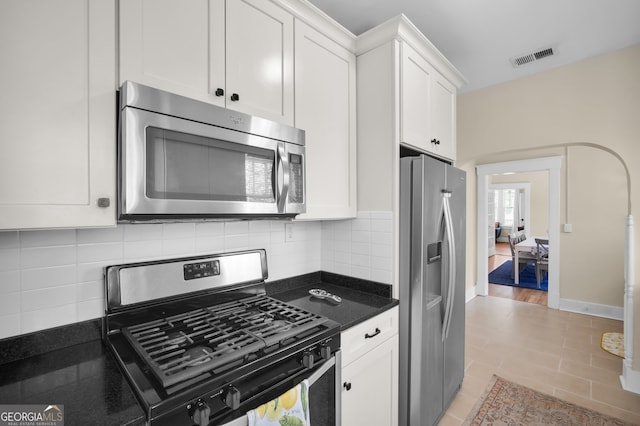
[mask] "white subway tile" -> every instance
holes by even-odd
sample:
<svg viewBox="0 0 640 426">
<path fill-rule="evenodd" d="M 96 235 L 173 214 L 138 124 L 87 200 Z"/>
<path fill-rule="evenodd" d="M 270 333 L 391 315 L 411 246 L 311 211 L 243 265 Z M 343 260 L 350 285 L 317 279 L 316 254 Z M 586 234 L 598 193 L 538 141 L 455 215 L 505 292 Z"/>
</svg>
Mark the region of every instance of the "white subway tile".
<svg viewBox="0 0 640 426">
<path fill-rule="evenodd" d="M 285 224 L 288 223 L 292 223 L 291 221 L 273 220 L 274 221 L 269 221 L 270 227 L 270 231 L 273 232 L 280 232 L 284 234 L 285 228 Z"/>
<path fill-rule="evenodd" d="M 187 256 L 191 254 L 195 251 L 195 240 L 192 238 L 185 239 L 168 239 L 162 241 L 162 254 L 166 256 Z"/>
<path fill-rule="evenodd" d="M 370 269 L 366 267 L 362 267 L 354 265 L 351 269 L 350 276 L 356 277 L 357 278 L 369 280 L 371 276 L 371 271 Z"/>
<path fill-rule="evenodd" d="M 356 230 L 352 231 L 352 240 L 353 242 L 366 243 L 370 243 L 372 240 L 372 233 L 368 231 L 359 231 Z"/>
<path fill-rule="evenodd" d="M 372 257 L 372 266 L 376 269 L 378 269 L 386 271 L 391 271 L 392 269 L 392 259 L 389 257 Z"/>
<path fill-rule="evenodd" d="M 75 285 L 70 285 L 33 290 L 25 291 L 22 292 L 21 303 L 21 308 L 22 312 L 35 311 L 41 310 L 72 303 L 76 304 L 76 286 Z"/>
<path fill-rule="evenodd" d="M 275 244 L 281 244 L 285 243 L 285 235 L 284 228 L 282 228 L 282 231 L 272 230 L 270 233 L 270 241 L 272 245 Z"/>
<path fill-rule="evenodd" d="M 371 229 L 371 220 L 368 218 L 357 218 L 352 221 L 351 227 L 352 231 L 370 231 Z"/>
<path fill-rule="evenodd" d="M 0 313 L 0 339 L 19 335 L 21 332 L 21 318 L 20 314 L 2 315 Z"/>
<path fill-rule="evenodd" d="M 393 215 L 391 211 L 371 211 L 370 214 L 372 219 L 380 219 L 391 220 L 393 219 Z"/>
<path fill-rule="evenodd" d="M 268 233 L 263 232 L 259 233 L 253 233 L 249 234 L 249 244 L 251 248 L 265 248 L 270 246 L 271 239 L 271 235 Z"/>
<path fill-rule="evenodd" d="M 373 219 L 371 222 L 371 228 L 373 232 L 386 232 L 391 233 L 393 229 L 393 222 L 390 220 L 385 220 Z"/>
<path fill-rule="evenodd" d="M 77 322 L 103 317 L 105 313 L 104 300 L 100 299 L 94 299 L 92 300 L 82 301 L 77 304 Z"/>
<path fill-rule="evenodd" d="M 393 241 L 392 237 L 392 233 L 380 232 L 373 232 L 375 233 L 371 233 L 371 240 L 372 244 L 383 245 L 392 245 Z"/>
<path fill-rule="evenodd" d="M 21 287 L 23 291 L 35 290 L 61 286 L 75 283 L 77 278 L 76 265 L 66 265 L 62 266 L 30 269 L 23 269 L 21 276 Z"/>
<path fill-rule="evenodd" d="M 76 230 L 72 229 L 67 229 L 63 230 L 49 230 L 27 231 L 20 231 L 20 243 L 22 248 L 33 247 L 46 247 L 53 246 L 76 245 Z"/>
<path fill-rule="evenodd" d="M 197 252 L 202 253 L 216 253 L 224 251 L 224 235 L 215 236 L 211 236 L 197 235 L 195 243 L 195 248 Z"/>
<path fill-rule="evenodd" d="M 20 291 L 21 287 L 20 270 L 10 270 L 8 271 L 0 271 L 0 294 L 10 293 Z"/>
<path fill-rule="evenodd" d="M 78 245 L 77 250 L 77 261 L 80 263 L 93 263 L 103 261 L 111 261 L 118 263 L 122 261 L 123 257 L 123 244 L 120 242 L 112 242 L 108 243 L 95 243 Z"/>
<path fill-rule="evenodd" d="M 0 249 L 5 249 L 18 248 L 20 244 L 19 241 L 19 235 L 18 231 L 4 231 L 0 233 Z"/>
<path fill-rule="evenodd" d="M 195 234 L 195 223 L 167 223 L 163 225 L 163 240 L 177 239 L 181 239 L 194 238 Z"/>
<path fill-rule="evenodd" d="M 255 220 L 249 222 L 249 232 L 252 233 L 266 233 L 270 232 L 271 228 L 271 221 L 265 220 Z"/>
<path fill-rule="evenodd" d="M 371 260 L 370 256 L 356 254 L 352 254 L 351 257 L 351 264 L 355 266 L 363 267 L 367 268 L 371 266 Z"/>
<path fill-rule="evenodd" d="M 104 270 L 106 266 L 109 266 L 123 263 L 124 261 L 117 262 L 106 260 L 108 261 L 104 261 L 92 263 L 78 263 L 77 268 L 76 282 L 84 282 L 102 280 L 104 279 Z"/>
<path fill-rule="evenodd" d="M 105 286 L 104 281 L 91 281 L 89 282 L 81 282 L 76 284 L 76 300 L 79 302 L 90 300 L 99 299 L 104 302 L 105 296 Z"/>
<path fill-rule="evenodd" d="M 0 271 L 5 271 L 19 269 L 20 267 L 20 249 L 15 248 L 13 249 L 0 249 Z"/>
<path fill-rule="evenodd" d="M 367 243 L 353 242 L 351 247 L 351 251 L 353 254 L 366 255 L 370 255 L 371 253 L 371 244 Z"/>
<path fill-rule="evenodd" d="M 224 235 L 224 222 L 202 222 L 200 223 L 196 223 L 195 227 L 195 231 L 196 237 L 207 236 L 220 236 Z"/>
<path fill-rule="evenodd" d="M 391 245 L 379 244 L 372 244 L 371 247 L 371 254 L 372 256 L 381 257 L 391 258 L 392 256 L 393 247 Z"/>
<path fill-rule="evenodd" d="M 237 235 L 248 234 L 249 230 L 249 222 L 245 221 L 234 221 L 230 222 L 225 222 L 225 236 L 233 235 Z"/>
<path fill-rule="evenodd" d="M 70 304 L 43 309 L 25 312 L 21 313 L 21 333 L 27 333 L 77 322 L 76 303 Z"/>
<path fill-rule="evenodd" d="M 5 316 L 7 315 L 20 313 L 21 305 L 21 292 L 15 292 L 13 293 L 9 293 L 3 294 L 0 298 L 0 316 Z"/>
<path fill-rule="evenodd" d="M 335 241 L 333 246 L 335 251 L 338 252 L 351 253 L 351 249 L 352 243 L 349 241 Z"/>
<path fill-rule="evenodd" d="M 152 240 L 150 241 L 132 241 L 124 243 L 124 259 L 126 262 L 134 260 L 138 260 L 154 258 L 160 256 L 162 253 L 162 245 L 160 240 Z"/>
<path fill-rule="evenodd" d="M 55 246 L 53 247 L 47 247 L 25 248 L 21 249 L 20 258 L 21 266 L 23 269 L 32 268 L 37 268 L 75 264 L 77 260 L 76 257 L 76 246 Z"/>
<path fill-rule="evenodd" d="M 334 265 L 334 270 L 331 272 L 338 274 L 349 276 L 351 276 L 351 265 L 337 262 L 335 262 Z"/>
<path fill-rule="evenodd" d="M 249 246 L 249 238 L 248 234 L 240 234 L 236 235 L 225 235 L 225 251 L 230 251 L 247 250 Z"/>
<path fill-rule="evenodd" d="M 371 219 L 372 213 L 373 212 L 367 211 L 358 211 L 356 215 L 356 219 Z"/>
<path fill-rule="evenodd" d="M 162 224 L 128 224 L 124 226 L 124 242 L 139 241 L 158 240 L 162 239 L 163 228 Z"/>
<path fill-rule="evenodd" d="M 103 228 L 99 228 L 81 229 L 77 230 L 77 240 L 78 244 L 102 243 L 113 242 L 122 242 L 124 237 L 124 226 L 117 226 L 119 227 Z"/>
</svg>

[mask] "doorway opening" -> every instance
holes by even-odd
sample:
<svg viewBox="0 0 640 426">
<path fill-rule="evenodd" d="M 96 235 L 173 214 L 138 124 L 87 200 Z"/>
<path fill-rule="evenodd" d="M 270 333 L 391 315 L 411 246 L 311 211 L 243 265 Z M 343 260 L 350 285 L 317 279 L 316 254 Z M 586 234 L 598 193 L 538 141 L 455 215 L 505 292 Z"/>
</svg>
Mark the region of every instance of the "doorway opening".
<svg viewBox="0 0 640 426">
<path fill-rule="evenodd" d="M 488 235 L 495 231 L 495 223 L 489 223 L 489 196 L 490 176 L 511 173 L 523 173 L 543 171 L 548 172 L 548 221 L 549 255 L 548 285 L 547 306 L 558 310 L 560 299 L 559 295 L 560 227 L 560 170 L 562 158 L 558 156 L 480 165 L 476 166 L 477 180 L 477 257 L 477 273 L 476 294 L 485 296 L 489 294 L 489 285 L 488 280 L 489 266 L 488 262 L 489 252 Z"/>
</svg>

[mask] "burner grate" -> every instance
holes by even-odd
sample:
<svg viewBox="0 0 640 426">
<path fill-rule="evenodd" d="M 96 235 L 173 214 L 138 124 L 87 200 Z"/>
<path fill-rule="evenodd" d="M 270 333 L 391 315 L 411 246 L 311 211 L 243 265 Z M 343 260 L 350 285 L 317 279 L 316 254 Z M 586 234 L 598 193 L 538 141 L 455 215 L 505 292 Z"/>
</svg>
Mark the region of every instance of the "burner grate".
<svg viewBox="0 0 640 426">
<path fill-rule="evenodd" d="M 302 335 L 308 330 L 315 328 L 326 321 L 324 317 L 311 313 L 263 295 L 259 295 L 222 304 L 194 310 L 161 319 L 123 328 L 122 332 L 138 353 L 148 364 L 155 376 L 165 388 L 213 370 L 235 364 L 240 361 L 249 361 L 260 357 L 266 348 L 284 345 L 286 340 Z"/>
</svg>

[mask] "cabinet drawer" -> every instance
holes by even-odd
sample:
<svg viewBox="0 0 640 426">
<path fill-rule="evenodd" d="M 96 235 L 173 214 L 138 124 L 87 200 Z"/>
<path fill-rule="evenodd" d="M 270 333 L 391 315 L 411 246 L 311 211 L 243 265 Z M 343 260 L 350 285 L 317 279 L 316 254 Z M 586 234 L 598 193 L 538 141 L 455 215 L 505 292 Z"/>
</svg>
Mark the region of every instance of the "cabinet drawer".
<svg viewBox="0 0 640 426">
<path fill-rule="evenodd" d="M 368 320 L 344 331 L 341 336 L 342 363 L 345 366 L 384 342 L 394 335 L 398 334 L 398 308 L 397 306 Z"/>
</svg>

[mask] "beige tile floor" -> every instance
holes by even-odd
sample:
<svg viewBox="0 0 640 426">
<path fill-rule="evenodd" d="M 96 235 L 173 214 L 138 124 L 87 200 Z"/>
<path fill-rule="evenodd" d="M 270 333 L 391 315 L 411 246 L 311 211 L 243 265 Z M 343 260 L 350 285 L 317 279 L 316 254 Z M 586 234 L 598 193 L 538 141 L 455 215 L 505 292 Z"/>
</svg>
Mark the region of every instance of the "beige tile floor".
<svg viewBox="0 0 640 426">
<path fill-rule="evenodd" d="M 608 319 L 550 309 L 545 306 L 488 296 L 475 298 L 466 304 L 466 332 L 465 375 L 461 390 L 440 422 L 441 426 L 461 424 L 485 390 L 493 374 L 534 389 L 591 409 L 640 425 L 640 395 L 624 391 L 618 379 L 622 369 L 622 359 L 603 351 L 599 346 L 601 333 L 607 331 L 622 331 L 622 322 Z"/>
</svg>

